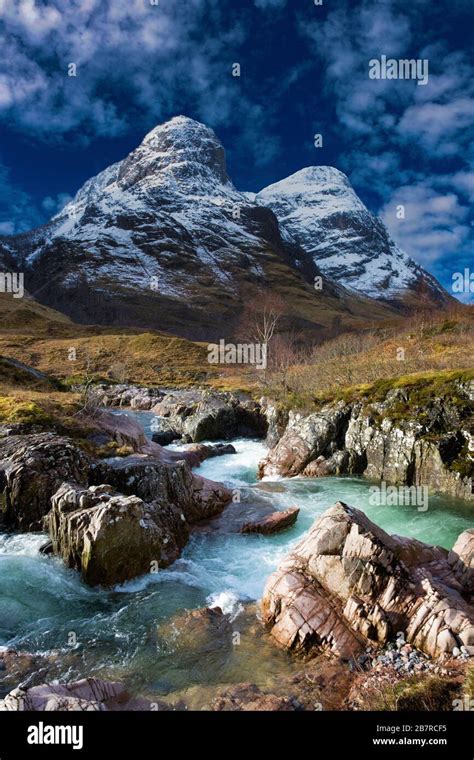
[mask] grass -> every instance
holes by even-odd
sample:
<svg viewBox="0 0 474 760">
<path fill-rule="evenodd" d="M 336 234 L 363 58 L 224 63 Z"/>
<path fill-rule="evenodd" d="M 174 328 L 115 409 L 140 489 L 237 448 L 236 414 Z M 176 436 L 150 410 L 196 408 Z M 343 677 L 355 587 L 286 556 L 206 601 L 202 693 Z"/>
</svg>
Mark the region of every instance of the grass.
<svg viewBox="0 0 474 760">
<path fill-rule="evenodd" d="M 152 386 L 175 387 L 207 386 L 225 390 L 251 389 L 256 383 L 254 375 L 245 368 L 233 366 L 225 367 L 212 365 L 207 362 L 207 344 L 193 342 L 185 339 L 152 332 L 137 334 L 125 332 L 115 333 L 76 334 L 64 337 L 53 337 L 16 335 L 14 339 L 9 335 L 0 334 L 0 354 L 16 359 L 59 379 L 66 389 L 83 381 L 86 376 L 93 375 L 96 381 L 117 382 L 129 382 Z M 5 375 L 0 366 L 0 375 L 12 384 L 14 379 Z"/>
<path fill-rule="evenodd" d="M 457 698 L 459 693 L 459 684 L 456 680 L 434 676 L 420 676 L 405 678 L 394 684 L 382 688 L 369 699 L 365 709 L 380 711 L 451 711 L 453 707 L 453 700 Z"/>
<path fill-rule="evenodd" d="M 464 686 L 464 692 L 469 698 L 474 699 L 474 665 L 472 665 L 467 669 L 466 676 Z"/>
<path fill-rule="evenodd" d="M 391 329 L 343 334 L 309 351 L 303 350 L 290 365 L 272 373 L 266 394 L 293 408 L 311 409 L 325 400 L 336 399 L 351 400 L 369 395 L 374 400 L 383 399 L 388 391 L 407 386 L 415 386 L 420 403 L 433 393 L 444 396 L 454 389 L 453 379 L 471 379 L 472 357 L 474 353 L 474 315 L 464 311 L 447 317 L 443 315 L 415 320 L 407 320 L 405 324 Z"/>
<path fill-rule="evenodd" d="M 382 400 L 389 391 L 407 388 L 407 398 L 401 397 L 393 402 L 393 414 L 402 418 L 416 409 L 421 416 L 434 395 L 449 399 L 453 405 L 466 404 L 457 391 L 457 382 L 473 379 L 472 365 L 474 316 L 467 309 L 437 316 L 426 316 L 395 323 L 389 328 L 342 334 L 317 346 L 300 345 L 301 339 L 296 338 L 287 356 L 281 342 L 269 347 L 269 366 L 263 383 L 262 374 L 242 365 L 210 365 L 207 360 L 207 344 L 158 332 L 76 325 L 51 310 L 31 302 L 23 306 L 32 313 L 27 331 L 21 321 L 12 328 L 7 319 L 0 331 L 0 420 L 45 423 L 51 420 L 71 426 L 72 409 L 77 408 L 80 399 L 73 391 L 88 376 L 96 381 L 133 383 L 167 388 L 205 387 L 225 391 L 247 390 L 256 398 L 265 395 L 283 407 L 314 411 L 329 401 Z M 1 355 L 17 359 L 47 374 L 53 382 L 37 379 L 20 369 L 13 368 L 1 359 Z M 0 297 L 0 315 L 5 304 Z M 53 387 L 56 378 L 59 384 L 57 390 Z"/>
</svg>

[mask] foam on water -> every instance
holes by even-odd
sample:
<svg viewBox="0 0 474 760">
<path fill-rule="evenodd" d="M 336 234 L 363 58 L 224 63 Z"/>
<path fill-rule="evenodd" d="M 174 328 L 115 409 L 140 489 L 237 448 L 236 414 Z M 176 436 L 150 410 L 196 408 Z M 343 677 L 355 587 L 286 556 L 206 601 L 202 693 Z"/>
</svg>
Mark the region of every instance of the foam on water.
<svg viewBox="0 0 474 760">
<path fill-rule="evenodd" d="M 152 642 L 157 626 L 184 610 L 206 605 L 220 607 L 232 616 L 239 614 L 243 602 L 260 598 L 266 580 L 282 559 L 322 512 L 339 499 L 365 511 L 371 519 L 389 532 L 412 536 L 449 548 L 462 530 L 472 526 L 471 507 L 458 500 L 432 495 L 427 512 L 418 512 L 416 507 L 374 507 L 369 504 L 369 483 L 356 478 L 280 479 L 273 491 L 268 481 L 262 489 L 256 482 L 257 463 L 265 454 L 265 446 L 259 441 L 240 439 L 232 442 L 238 453 L 208 459 L 196 470 L 199 474 L 241 490 L 246 498 L 257 494 L 281 510 L 296 504 L 300 509 L 297 524 L 282 533 L 268 536 L 200 530 L 193 533 L 180 559 L 168 569 L 138 578 L 112 590 L 91 589 L 83 583 L 77 573 L 64 567 L 60 560 L 40 555 L 38 550 L 47 537 L 43 534 L 0 535 L 0 644 L 31 652 L 68 651 L 68 656 L 58 661 L 56 677 L 80 677 L 95 673 L 132 680 L 140 686 L 152 684 L 160 693 L 185 686 L 191 678 L 169 652 L 161 658 Z M 76 632 L 77 646 L 67 648 L 68 633 Z M 235 678 L 252 677 L 236 669 Z"/>
</svg>

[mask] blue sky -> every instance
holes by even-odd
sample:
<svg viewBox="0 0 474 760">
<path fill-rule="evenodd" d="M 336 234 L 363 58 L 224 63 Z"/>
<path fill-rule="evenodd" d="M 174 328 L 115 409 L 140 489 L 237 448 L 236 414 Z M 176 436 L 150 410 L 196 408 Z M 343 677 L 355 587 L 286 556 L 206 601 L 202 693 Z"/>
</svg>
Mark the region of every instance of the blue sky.
<svg viewBox="0 0 474 760">
<path fill-rule="evenodd" d="M 11 234 L 44 223 L 91 176 L 128 153 L 154 125 L 180 113 L 202 120 L 216 131 L 226 147 L 229 172 L 239 190 L 257 190 L 307 165 L 330 164 L 346 172 L 365 203 L 382 217 L 396 241 L 450 289 L 452 273 L 471 266 L 473 217 L 469 204 L 474 193 L 473 155 L 474 67 L 469 36 L 474 20 L 471 0 L 361 0 L 323 0 L 322 7 L 309 0 L 161 0 L 155 6 L 148 0 L 0 0 L 0 27 L 3 40 L 0 68 L 0 233 Z M 412 80 L 370 80 L 367 61 L 380 56 L 429 59 L 429 83 L 422 87 Z M 313 134 L 323 134 L 323 148 L 314 148 Z M 239 62 L 242 76 L 232 77 L 232 64 Z M 77 77 L 68 77 L 69 63 L 77 64 Z M 397 205 L 405 205 L 405 219 L 396 218 Z"/>
</svg>

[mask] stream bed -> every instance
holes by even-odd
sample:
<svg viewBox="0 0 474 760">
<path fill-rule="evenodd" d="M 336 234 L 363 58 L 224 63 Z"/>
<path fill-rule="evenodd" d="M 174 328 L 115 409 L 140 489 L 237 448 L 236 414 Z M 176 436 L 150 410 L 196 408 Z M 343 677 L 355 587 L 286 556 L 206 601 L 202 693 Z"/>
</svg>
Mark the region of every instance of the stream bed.
<svg viewBox="0 0 474 760">
<path fill-rule="evenodd" d="M 298 505 L 300 512 L 296 525 L 280 534 L 267 536 L 196 529 L 179 560 L 168 569 L 136 579 L 110 591 L 86 586 L 75 572 L 64 567 L 59 559 L 40 556 L 39 548 L 46 538 L 43 534 L 0 534 L 0 645 L 45 656 L 48 676 L 68 680 L 91 675 L 125 682 L 133 692 L 172 700 L 173 695 L 192 694 L 195 689 L 210 690 L 215 685 L 251 681 L 264 688 L 270 688 L 294 667 L 289 656 L 271 644 L 255 621 L 255 608 L 247 606 L 260 598 L 268 576 L 319 515 L 338 499 L 361 509 L 384 530 L 450 548 L 461 531 L 473 526 L 472 505 L 446 496 L 431 496 L 427 512 L 419 512 L 416 507 L 373 506 L 369 505 L 369 482 L 355 478 L 283 479 L 272 482 L 256 483 L 257 462 L 266 454 L 263 442 L 243 439 L 232 441 L 238 453 L 206 460 L 196 472 L 240 491 L 247 499 L 256 493 L 280 509 Z M 234 630 L 242 629 L 239 646 L 233 646 L 230 652 L 208 651 L 204 653 L 179 645 L 179 614 L 202 606 L 219 606 L 233 617 Z M 134 412 L 150 436 L 151 413 Z"/>
</svg>

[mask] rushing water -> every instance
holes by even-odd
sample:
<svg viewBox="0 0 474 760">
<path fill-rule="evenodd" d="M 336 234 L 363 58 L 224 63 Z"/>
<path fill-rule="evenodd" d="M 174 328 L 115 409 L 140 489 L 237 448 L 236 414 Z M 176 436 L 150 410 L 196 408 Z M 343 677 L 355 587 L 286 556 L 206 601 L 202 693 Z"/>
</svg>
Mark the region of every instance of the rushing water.
<svg viewBox="0 0 474 760">
<path fill-rule="evenodd" d="M 271 483 L 256 483 L 256 467 L 266 450 L 259 441 L 238 440 L 233 442 L 238 453 L 206 460 L 198 470 L 200 474 L 241 490 L 244 499 L 256 494 L 280 509 L 297 504 L 301 510 L 296 525 L 281 534 L 267 536 L 199 530 L 193 534 L 181 558 L 169 569 L 139 578 L 111 591 L 86 587 L 75 572 L 64 567 L 59 559 L 42 557 L 38 550 L 45 537 L 39 534 L 0 535 L 0 643 L 20 650 L 56 656 L 48 672 L 53 677 L 72 678 L 93 674 L 125 680 L 132 688 L 149 694 L 166 695 L 200 685 L 251 680 L 266 686 L 289 668 L 287 656 L 254 634 L 224 658 L 202 657 L 174 646 L 166 625 L 183 611 L 207 605 L 219 605 L 227 612 L 238 613 L 242 603 L 259 599 L 267 578 L 291 547 L 325 509 L 339 499 L 365 511 L 369 517 L 389 532 L 411 536 L 450 548 L 459 533 L 473 524 L 467 503 L 445 497 L 431 495 L 428 512 L 419 512 L 416 507 L 374 507 L 369 505 L 369 483 L 356 478 L 284 479 Z M 135 413 L 150 434 L 151 413 Z M 71 631 L 77 640 L 71 644 Z"/>
</svg>

